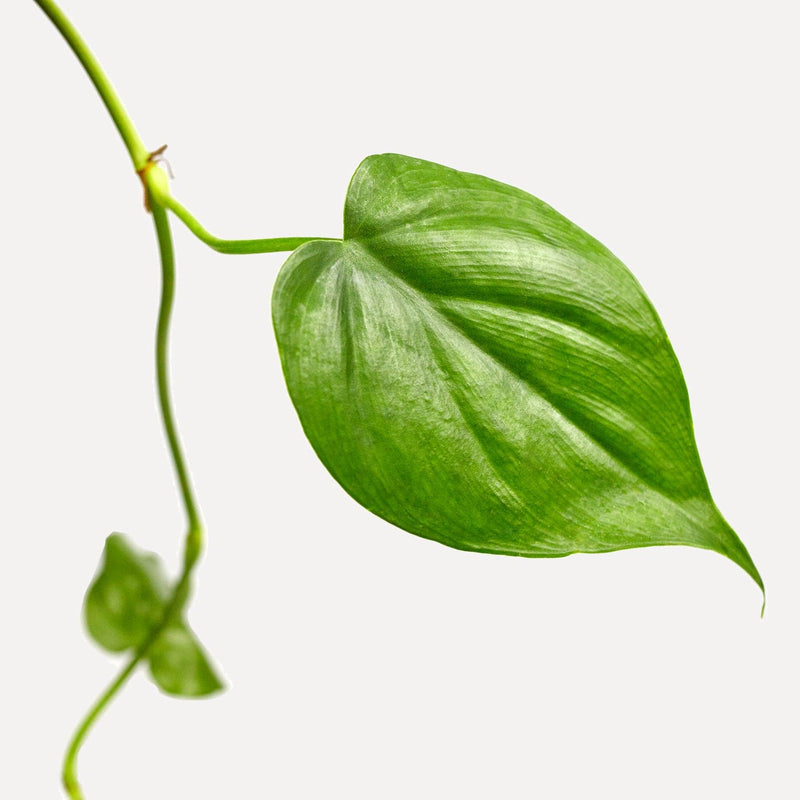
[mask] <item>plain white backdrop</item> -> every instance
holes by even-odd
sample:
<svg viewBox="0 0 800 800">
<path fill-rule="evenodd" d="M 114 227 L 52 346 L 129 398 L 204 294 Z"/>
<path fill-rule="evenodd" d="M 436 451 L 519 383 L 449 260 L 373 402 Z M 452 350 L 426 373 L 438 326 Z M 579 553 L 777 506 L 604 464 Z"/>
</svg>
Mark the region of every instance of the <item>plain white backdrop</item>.
<svg viewBox="0 0 800 800">
<path fill-rule="evenodd" d="M 760 594 L 747 575 L 720 555 L 681 547 L 538 561 L 461 553 L 398 531 L 357 506 L 330 478 L 305 441 L 283 385 L 269 315 L 269 296 L 282 255 L 217 256 L 175 224 L 179 283 L 172 352 L 174 401 L 210 538 L 189 619 L 230 685 L 226 694 L 205 702 L 167 699 L 140 673 L 91 733 L 79 762 L 87 800 L 214 798 L 392 800 L 797 798 L 800 701 L 797 382 L 798 200 L 797 46 L 791 2 L 594 3 L 308 2 L 64 0 L 64 9 L 94 48 L 150 148 L 168 143 L 176 196 L 219 236 L 339 236 L 346 183 L 362 157 L 374 152 L 401 152 L 512 183 L 544 199 L 610 247 L 637 275 L 661 315 L 687 379 L 700 451 L 715 500 L 750 551 L 768 586 L 766 618 L 759 620 Z M 80 66 L 32 0 L 12 0 L 0 8 L 0 147 L 2 151 L 0 309 L 0 616 L 0 742 L 4 796 L 57 798 L 62 750 L 76 722 L 118 668 L 81 631 L 80 606 L 108 533 L 121 530 L 177 568 L 184 523 L 157 413 L 152 361 L 159 279 L 154 234 L 125 150 Z"/>
</svg>

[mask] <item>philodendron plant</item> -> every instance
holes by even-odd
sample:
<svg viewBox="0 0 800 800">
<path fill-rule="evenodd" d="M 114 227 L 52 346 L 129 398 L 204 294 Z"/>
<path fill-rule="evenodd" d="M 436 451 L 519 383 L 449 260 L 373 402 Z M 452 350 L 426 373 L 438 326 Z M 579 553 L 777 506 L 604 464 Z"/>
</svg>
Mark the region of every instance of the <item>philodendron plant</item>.
<svg viewBox="0 0 800 800">
<path fill-rule="evenodd" d="M 164 281 L 156 333 L 158 400 L 188 522 L 182 573 L 171 581 L 156 556 L 139 550 L 122 534 L 110 534 L 83 609 L 89 635 L 107 651 L 127 654 L 127 663 L 81 722 L 66 752 L 63 783 L 72 800 L 83 797 L 76 775 L 77 752 L 94 721 L 139 665 L 146 662 L 154 682 L 167 694 L 198 697 L 219 691 L 221 683 L 185 618 L 192 576 L 203 546 L 203 527 L 179 441 L 168 389 L 167 348 L 174 287 L 174 260 L 168 213 L 172 213 L 209 246 L 223 253 L 292 252 L 278 276 L 272 299 L 272 317 L 285 380 L 306 435 L 330 473 L 357 502 L 402 529 L 459 549 L 518 556 L 553 557 L 657 545 L 689 545 L 722 553 L 744 569 L 764 592 L 762 580 L 744 545 L 722 517 L 711 498 L 695 444 L 687 394 L 680 368 L 657 314 L 632 273 L 601 244 L 536 197 L 499 182 L 407 156 L 388 154 L 367 157 L 357 168 L 346 194 L 342 239 L 292 238 L 234 241 L 215 238 L 173 197 L 160 161 L 163 149 L 147 150 L 95 57 L 53 0 L 36 0 L 83 64 L 122 137 L 145 191 L 145 205 L 155 224 Z"/>
</svg>

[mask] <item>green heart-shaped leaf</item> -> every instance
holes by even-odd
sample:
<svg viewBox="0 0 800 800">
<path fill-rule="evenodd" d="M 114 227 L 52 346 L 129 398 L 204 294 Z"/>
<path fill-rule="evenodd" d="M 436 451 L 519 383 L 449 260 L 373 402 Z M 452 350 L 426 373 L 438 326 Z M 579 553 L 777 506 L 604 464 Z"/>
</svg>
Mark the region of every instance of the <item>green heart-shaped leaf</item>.
<svg viewBox="0 0 800 800">
<path fill-rule="evenodd" d="M 332 475 L 362 505 L 403 529 L 457 548 L 494 553 L 544 557 L 654 545 L 681 544 L 716 550 L 742 566 L 764 588 L 749 554 L 712 502 L 696 449 L 685 383 L 661 322 L 634 276 L 602 245 L 534 196 L 486 178 L 395 154 L 366 158 L 354 175 L 346 198 L 343 242 L 313 241 L 295 250 L 282 269 L 273 292 L 273 319 L 286 382 L 307 437 Z"/>
<path fill-rule="evenodd" d="M 87 629 L 94 640 L 106 650 L 120 652 L 141 647 L 156 626 L 162 622 L 170 595 L 169 581 L 159 558 L 155 554 L 142 552 L 130 544 L 124 536 L 116 533 L 107 537 L 102 565 L 85 598 L 84 613 Z M 151 674 L 158 686 L 168 694 L 184 696 L 200 696 L 216 692 L 223 687 L 191 630 L 183 620 L 179 619 L 169 623 L 150 646 L 147 653 Z"/>
<path fill-rule="evenodd" d="M 202 648 L 191 630 L 184 624 L 173 624 L 166 627 L 149 651 L 148 658 L 151 674 L 154 680 L 164 692 L 177 696 L 196 697 L 207 695 L 223 689 L 223 684 L 214 672 Z"/>
<path fill-rule="evenodd" d="M 84 616 L 88 631 L 94 640 L 108 651 L 119 652 L 138 647 L 146 638 L 153 626 L 159 623 L 169 594 L 169 582 L 158 557 L 154 554 L 138 551 L 120 533 L 110 534 L 106 540 L 102 567 L 86 595 L 84 605 Z"/>
</svg>

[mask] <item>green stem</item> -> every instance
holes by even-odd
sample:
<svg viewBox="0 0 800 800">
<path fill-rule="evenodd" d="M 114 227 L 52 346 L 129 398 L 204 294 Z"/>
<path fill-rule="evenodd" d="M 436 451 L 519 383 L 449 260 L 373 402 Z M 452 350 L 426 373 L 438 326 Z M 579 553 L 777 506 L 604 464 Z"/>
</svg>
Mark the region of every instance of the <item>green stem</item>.
<svg viewBox="0 0 800 800">
<path fill-rule="evenodd" d="M 174 254 L 167 212 L 151 198 L 150 202 L 158 240 L 162 270 L 162 288 L 156 335 L 156 369 L 159 403 L 164 426 L 188 521 L 183 568 L 180 576 L 173 589 L 161 621 L 150 630 L 147 637 L 127 664 L 90 709 L 76 730 L 68 746 L 63 767 L 62 778 L 65 789 L 72 800 L 84 800 L 77 776 L 77 756 L 86 736 L 96 720 L 127 681 L 138 665 L 147 655 L 151 647 L 165 627 L 181 610 L 188 594 L 192 570 L 202 550 L 203 531 L 196 502 L 179 440 L 170 398 L 168 364 L 168 341 L 175 286 Z"/>
<path fill-rule="evenodd" d="M 292 251 L 304 243 L 325 237 L 294 237 L 242 240 L 225 240 L 212 235 L 179 203 L 171 197 L 167 183 L 157 174 L 161 171 L 151 168 L 151 153 L 145 146 L 114 88 L 94 55 L 78 32 L 53 0 L 34 0 L 59 31 L 81 63 L 100 96 L 123 140 L 136 170 L 156 201 L 173 211 L 196 236 L 218 252 L 233 254 L 244 254 Z"/>
<path fill-rule="evenodd" d="M 179 202 L 170 195 L 159 196 L 160 202 L 177 216 L 195 236 L 218 252 L 228 254 L 249 254 L 292 251 L 301 245 L 310 241 L 331 240 L 324 237 L 294 237 L 236 240 L 222 239 L 213 235 L 203 227 L 197 219 Z"/>
<path fill-rule="evenodd" d="M 50 0 L 34 0 L 60 32 L 84 68 L 99 94 L 122 138 L 133 162 L 135 171 L 143 169 L 148 162 L 149 154 L 115 90 L 102 69 L 99 63 L 78 32 L 56 4 Z"/>
<path fill-rule="evenodd" d="M 188 522 L 189 538 L 193 540 L 192 544 L 187 540 L 186 562 L 193 564 L 200 552 L 202 531 L 199 513 L 181 447 L 170 399 L 168 357 L 168 340 L 175 288 L 175 273 L 174 254 L 168 217 L 165 210 L 151 196 L 150 203 L 158 239 L 162 271 L 162 290 L 156 334 L 156 364 L 158 396 L 163 423 Z M 196 553 L 188 551 L 196 549 Z"/>
<path fill-rule="evenodd" d="M 68 796 L 74 800 L 83 800 L 84 796 L 77 778 L 76 770 L 78 753 L 86 736 L 94 722 L 101 714 L 106 706 L 126 682 L 135 669 L 142 657 L 137 654 L 129 662 L 93 705 L 80 724 L 73 735 L 65 755 L 62 772 L 62 781 Z"/>
<path fill-rule="evenodd" d="M 180 613 L 188 595 L 192 570 L 200 555 L 203 543 L 203 531 L 196 502 L 181 448 L 170 400 L 168 374 L 168 339 L 175 284 L 174 256 L 170 229 L 166 209 L 170 209 L 200 238 L 216 250 L 228 253 L 270 252 L 292 250 L 311 238 L 294 238 L 235 241 L 222 240 L 209 234 L 185 208 L 171 198 L 166 176 L 153 162 L 155 154 L 147 150 L 117 94 L 97 60 L 75 28 L 53 0 L 34 0 L 60 32 L 92 81 L 121 136 L 136 170 L 145 186 L 149 208 L 153 214 L 162 265 L 162 290 L 156 337 L 156 359 L 158 398 L 166 435 L 188 522 L 182 573 L 172 590 L 163 616 L 118 675 L 100 696 L 82 720 L 69 743 L 64 762 L 62 775 L 65 788 L 71 800 L 84 800 L 77 776 L 77 757 L 86 736 L 98 718 L 127 681 L 171 619 Z"/>
</svg>

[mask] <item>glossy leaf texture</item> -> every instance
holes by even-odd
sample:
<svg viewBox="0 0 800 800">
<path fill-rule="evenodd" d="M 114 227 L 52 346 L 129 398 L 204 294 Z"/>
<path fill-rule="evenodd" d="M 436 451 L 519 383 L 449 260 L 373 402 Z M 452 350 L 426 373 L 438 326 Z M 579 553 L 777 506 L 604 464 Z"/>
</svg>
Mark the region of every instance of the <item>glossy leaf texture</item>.
<svg viewBox="0 0 800 800">
<path fill-rule="evenodd" d="M 102 564 L 85 598 L 84 616 L 88 632 L 101 647 L 112 652 L 135 650 L 144 644 L 154 627 L 161 622 L 170 594 L 169 582 L 158 556 L 137 550 L 120 534 L 115 533 L 107 537 Z M 216 675 L 195 635 L 183 620 L 178 619 L 167 626 L 150 646 L 146 657 L 155 683 L 166 693 L 178 696 L 204 696 L 221 690 L 224 686 Z"/>
<path fill-rule="evenodd" d="M 405 530 L 460 549 L 522 556 L 551 557 L 655 545 L 690 545 L 723 553 L 746 570 L 763 590 L 761 578 L 747 551 L 712 501 L 697 452 L 685 383 L 662 324 L 636 279 L 609 250 L 536 197 L 502 183 L 421 160 L 392 154 L 367 157 L 353 176 L 346 199 L 343 241 L 315 241 L 297 248 L 282 268 L 273 293 L 272 312 L 285 380 L 307 437 L 332 476 L 363 506 Z"/>
</svg>

